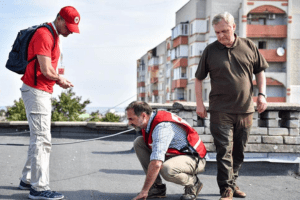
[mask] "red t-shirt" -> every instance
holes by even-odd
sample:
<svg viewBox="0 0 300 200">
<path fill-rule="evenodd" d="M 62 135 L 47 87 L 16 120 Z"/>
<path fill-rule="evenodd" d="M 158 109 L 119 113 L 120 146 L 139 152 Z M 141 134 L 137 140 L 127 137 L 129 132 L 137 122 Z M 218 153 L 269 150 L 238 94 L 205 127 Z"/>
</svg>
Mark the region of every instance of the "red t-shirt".
<svg viewBox="0 0 300 200">
<path fill-rule="evenodd" d="M 55 46 L 53 50 L 54 41 L 53 37 L 50 31 L 45 27 L 40 28 L 36 31 L 31 40 L 28 47 L 28 61 L 37 55 L 43 55 L 51 58 L 52 67 L 56 70 L 58 61 L 60 54 L 59 43 L 59 39 L 58 35 L 53 27 L 51 23 L 47 23 L 52 27 L 54 33 L 55 39 Z M 31 87 L 45 91 L 49 93 L 53 93 L 53 88 L 55 81 L 48 79 L 41 73 L 40 66 L 37 60 L 34 60 L 27 65 L 26 71 L 24 75 L 22 76 L 21 80 L 27 85 Z M 34 85 L 34 67 L 36 61 L 37 63 L 37 85 Z"/>
</svg>

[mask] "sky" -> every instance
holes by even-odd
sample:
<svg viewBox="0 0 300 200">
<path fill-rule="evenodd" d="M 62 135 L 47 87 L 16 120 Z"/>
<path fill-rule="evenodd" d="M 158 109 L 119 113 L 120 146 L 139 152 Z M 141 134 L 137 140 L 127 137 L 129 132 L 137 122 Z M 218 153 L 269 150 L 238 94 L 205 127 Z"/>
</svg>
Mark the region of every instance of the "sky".
<svg viewBox="0 0 300 200">
<path fill-rule="evenodd" d="M 47 22 L 52 22 L 61 8 L 65 6 L 74 6 L 80 14 L 81 20 L 79 24 L 80 34 L 71 34 L 67 38 L 61 37 L 61 50 L 63 54 L 63 60 L 57 64 L 65 66 L 65 78 L 72 82 L 74 86 L 73 90 L 77 96 L 82 96 L 82 101 L 88 99 L 92 102 L 87 107 L 126 107 L 131 101 L 136 100 L 137 60 L 144 55 L 150 50 L 171 36 L 171 30 L 175 25 L 176 12 L 190 0 L 77 0 L 0 0 L 0 63 L 3 67 L 0 67 L 0 106 L 12 106 L 15 100 L 21 98 L 20 88 L 22 84 L 21 76 L 4 68 L 10 51 L 19 30 L 27 28 L 31 26 Z M 64 90 L 55 84 L 52 97 L 57 98 Z"/>
</svg>

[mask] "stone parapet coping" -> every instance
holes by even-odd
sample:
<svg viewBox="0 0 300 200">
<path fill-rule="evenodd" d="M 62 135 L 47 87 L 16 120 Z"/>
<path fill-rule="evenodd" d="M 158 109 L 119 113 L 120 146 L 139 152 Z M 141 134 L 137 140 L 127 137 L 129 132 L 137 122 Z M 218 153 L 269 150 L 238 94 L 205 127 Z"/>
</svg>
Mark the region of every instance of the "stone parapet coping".
<svg viewBox="0 0 300 200">
<path fill-rule="evenodd" d="M 296 111 L 300 111 L 300 104 L 294 103 L 268 103 L 268 106 L 266 111 L 279 111 L 283 110 Z M 194 102 L 175 102 L 172 107 L 171 109 L 189 110 L 196 110 L 196 103 Z M 204 103 L 205 108 L 207 109 L 209 108 L 209 104 L 208 103 Z M 255 111 L 257 106 L 255 102 L 254 103 Z M 156 108 L 156 104 L 151 105 L 151 106 Z M 168 109 L 165 107 L 164 107 L 164 108 Z"/>
<path fill-rule="evenodd" d="M 51 126 L 57 126 L 61 127 L 66 126 L 76 126 L 74 127 L 82 126 L 86 126 L 91 128 L 110 127 L 115 126 L 113 127 L 125 128 L 129 128 L 127 124 L 122 122 L 81 122 L 65 121 L 62 121 L 58 122 L 51 122 Z M 5 122 L 0 122 L 0 127 L 17 126 L 27 126 L 29 122 L 25 121 L 7 121 Z"/>
</svg>

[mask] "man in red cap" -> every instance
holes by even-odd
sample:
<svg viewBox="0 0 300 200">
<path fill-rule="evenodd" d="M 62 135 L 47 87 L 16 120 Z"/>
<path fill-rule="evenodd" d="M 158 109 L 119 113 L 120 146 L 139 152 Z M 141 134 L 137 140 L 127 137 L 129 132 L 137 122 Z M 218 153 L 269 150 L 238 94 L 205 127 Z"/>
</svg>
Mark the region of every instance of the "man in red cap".
<svg viewBox="0 0 300 200">
<path fill-rule="evenodd" d="M 23 84 L 21 88 L 22 97 L 25 105 L 28 122 L 30 129 L 30 142 L 27 159 L 22 172 L 22 176 L 19 187 L 21 189 L 30 190 L 29 199 L 61 199 L 65 197 L 61 194 L 50 190 L 49 183 L 49 165 L 51 146 L 51 134 L 50 130 L 51 126 L 51 96 L 53 92 L 53 87 L 55 83 L 65 89 L 73 87 L 72 83 L 58 74 L 56 70 L 60 55 L 59 42 L 59 35 L 66 37 L 74 32 L 79 34 L 79 29 L 80 15 L 74 7 L 68 6 L 61 9 L 54 22 L 47 23 L 52 28 L 54 35 L 45 27 L 38 28 L 29 43 L 28 50 L 28 60 L 36 57 L 38 58 L 27 65 L 26 71 L 22 78 Z"/>
</svg>

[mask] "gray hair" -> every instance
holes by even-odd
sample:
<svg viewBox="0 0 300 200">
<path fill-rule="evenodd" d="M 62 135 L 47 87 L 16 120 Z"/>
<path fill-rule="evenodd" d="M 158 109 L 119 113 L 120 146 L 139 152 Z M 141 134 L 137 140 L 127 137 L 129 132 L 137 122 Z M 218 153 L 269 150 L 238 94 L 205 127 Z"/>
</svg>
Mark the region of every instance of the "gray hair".
<svg viewBox="0 0 300 200">
<path fill-rule="evenodd" d="M 128 111 L 129 109 L 133 109 L 136 116 L 137 114 L 138 118 L 144 111 L 147 115 L 150 115 L 152 113 L 152 109 L 150 105 L 145 102 L 141 101 L 134 101 L 132 102 L 126 107 L 125 111 Z"/>
<path fill-rule="evenodd" d="M 234 17 L 228 12 L 223 12 L 225 13 L 220 13 L 214 16 L 213 20 L 212 21 L 212 25 L 216 25 L 217 24 L 224 19 L 229 25 L 234 25 L 235 23 L 234 21 Z"/>
</svg>

